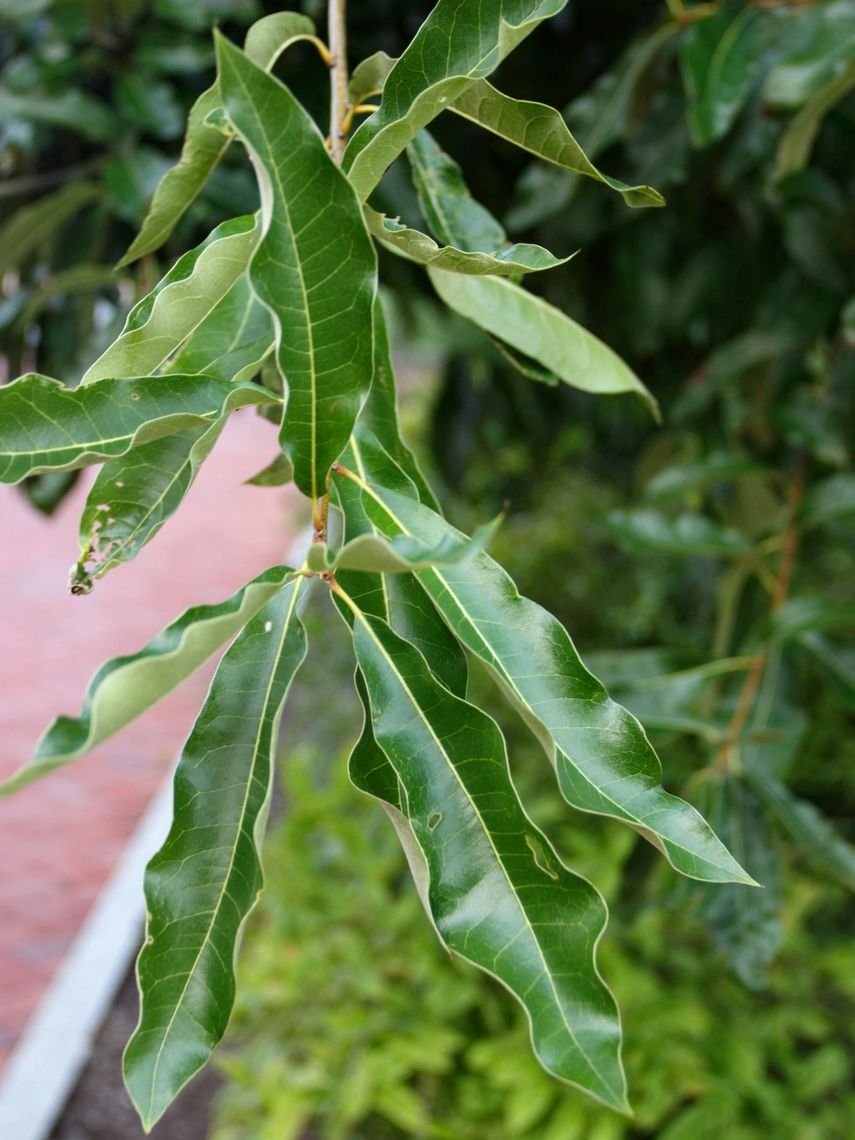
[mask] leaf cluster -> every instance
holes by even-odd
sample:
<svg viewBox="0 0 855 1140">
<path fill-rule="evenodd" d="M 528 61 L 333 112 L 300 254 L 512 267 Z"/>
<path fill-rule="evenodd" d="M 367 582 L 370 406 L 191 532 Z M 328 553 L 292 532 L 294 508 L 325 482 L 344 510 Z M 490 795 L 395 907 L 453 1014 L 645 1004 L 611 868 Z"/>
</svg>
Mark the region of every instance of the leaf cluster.
<svg viewBox="0 0 855 1140">
<path fill-rule="evenodd" d="M 270 802 L 279 720 L 308 644 L 301 616 L 308 595 L 327 594 L 345 621 L 365 723 L 348 765 L 352 784 L 382 804 L 402 844 L 426 917 L 449 952 L 500 982 L 519 1001 L 536 1059 L 546 1072 L 621 1113 L 627 1110 L 618 1008 L 596 961 L 608 911 L 599 890 L 553 846 L 520 798 L 503 731 L 489 713 L 468 698 L 468 658 L 482 665 L 547 754 L 541 761 L 568 805 L 636 831 L 686 878 L 717 884 L 732 909 L 754 880 L 695 808 L 663 787 L 660 761 L 638 719 L 586 668 L 561 621 L 521 592 L 484 549 L 490 529 L 468 537 L 448 523 L 398 428 L 395 381 L 378 281 L 378 247 L 422 267 L 439 298 L 453 312 L 500 341 L 531 375 L 602 397 L 631 393 L 656 416 L 658 402 L 620 355 L 522 280 L 566 262 L 541 245 L 509 242 L 503 225 L 472 197 L 462 173 L 425 128 L 441 115 L 464 120 L 562 172 L 583 176 L 623 207 L 661 206 L 663 198 L 644 181 L 623 183 L 595 166 L 555 109 L 504 94 L 488 78 L 525 39 L 566 7 L 564 0 L 440 0 L 396 60 L 371 56 L 354 71 L 347 105 L 334 96 L 327 140 L 308 109 L 272 72 L 281 54 L 309 41 L 332 68 L 345 66 L 302 14 L 282 11 L 254 23 L 240 46 L 215 32 L 217 76 L 191 107 L 181 157 L 159 184 L 125 263 L 162 246 L 225 158 L 244 154 L 257 180 L 259 210 L 223 222 L 177 262 L 127 314 L 124 327 L 71 390 L 33 372 L 0 389 L 0 478 L 9 483 L 103 462 L 84 511 L 72 592 L 87 593 L 98 578 L 131 559 L 176 511 L 231 412 L 258 403 L 277 429 L 274 457 L 255 482 L 292 480 L 311 510 L 314 540 L 301 566 L 272 568 L 224 602 L 187 611 L 139 652 L 107 663 L 92 680 L 81 716 L 56 720 L 5 792 L 76 758 L 151 705 L 232 637 L 177 766 L 173 828 L 146 873 L 147 935 L 138 963 L 141 1018 L 125 1054 L 125 1081 L 147 1129 L 206 1061 L 225 1032 L 235 996 L 235 960 L 243 926 L 262 889 L 261 844 Z M 384 216 L 369 203 L 395 161 L 407 157 L 428 233 Z M 635 528 L 643 537 L 721 554 L 723 536 L 708 521 L 645 519 Z M 825 827 L 760 764 L 750 794 L 777 800 L 801 831 Z M 727 778 L 715 785 L 721 799 L 731 793 L 731 752 L 741 748 L 754 706 L 738 698 L 730 728 L 715 739 Z M 823 832 L 837 869 L 850 867 L 851 849 Z M 805 628 L 781 600 L 773 617 L 788 630 Z M 710 810 L 736 846 L 732 810 Z M 749 547 L 727 531 L 727 555 L 748 558 Z M 748 679 L 762 676 L 770 649 L 747 668 Z M 785 543 L 772 596 L 789 570 Z M 348 138 L 340 166 L 331 157 Z"/>
<path fill-rule="evenodd" d="M 741 978 L 758 987 L 782 937 L 781 911 L 788 884 L 781 849 L 794 843 L 815 873 L 852 883 L 852 864 L 836 837 L 852 837 L 851 739 L 852 465 L 851 211 L 847 207 L 851 177 L 853 24 L 848 5 L 826 3 L 802 7 L 749 8 L 739 5 L 661 13 L 630 39 L 625 29 L 603 30 L 593 77 L 562 113 L 590 155 L 620 169 L 629 182 L 655 177 L 672 209 L 625 219 L 579 181 L 533 164 L 520 170 L 504 222 L 512 235 L 584 250 L 547 295 L 608 335 L 645 376 L 655 374 L 669 423 L 659 431 L 597 405 L 583 424 L 563 425 L 583 409 L 567 389 L 533 389 L 485 344 L 452 357 L 432 428 L 443 472 L 461 490 L 458 517 L 468 519 L 467 500 L 510 497 L 517 507 L 496 547 L 519 581 L 550 589 L 549 567 L 587 556 L 587 571 L 543 596 L 560 616 L 573 617 L 580 644 L 611 647 L 588 661 L 650 731 L 670 771 L 693 781 L 694 795 L 767 890 L 753 908 L 742 908 L 734 895 L 711 907 L 695 893 L 693 901 Z M 556 527 L 541 504 L 541 479 L 548 480 L 553 511 L 568 522 Z M 478 460 L 487 451 L 504 456 L 499 474 Z"/>
</svg>

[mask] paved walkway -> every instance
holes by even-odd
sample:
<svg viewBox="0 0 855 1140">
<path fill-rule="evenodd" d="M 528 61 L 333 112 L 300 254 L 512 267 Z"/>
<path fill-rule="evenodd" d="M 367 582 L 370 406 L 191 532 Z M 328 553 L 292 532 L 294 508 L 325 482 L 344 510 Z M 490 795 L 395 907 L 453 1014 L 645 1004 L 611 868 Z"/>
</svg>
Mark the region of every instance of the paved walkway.
<svg viewBox="0 0 855 1140">
<path fill-rule="evenodd" d="M 234 415 L 180 511 L 132 564 L 112 570 L 89 597 L 71 598 L 66 589 L 67 568 L 76 557 L 77 524 L 86 489 L 80 483 L 53 519 L 42 519 L 16 491 L 0 488 L 0 777 L 9 774 L 31 755 L 35 742 L 55 713 L 78 714 L 88 679 L 103 659 L 136 650 L 191 603 L 221 601 L 265 567 L 282 561 L 304 520 L 297 515 L 294 489 L 248 488 L 241 483 L 272 459 L 275 449 L 275 429 L 249 410 Z M 205 694 L 213 667 L 211 663 L 169 697 L 87 758 L 0 802 L 0 1070 L 152 795 L 177 754 Z"/>
</svg>

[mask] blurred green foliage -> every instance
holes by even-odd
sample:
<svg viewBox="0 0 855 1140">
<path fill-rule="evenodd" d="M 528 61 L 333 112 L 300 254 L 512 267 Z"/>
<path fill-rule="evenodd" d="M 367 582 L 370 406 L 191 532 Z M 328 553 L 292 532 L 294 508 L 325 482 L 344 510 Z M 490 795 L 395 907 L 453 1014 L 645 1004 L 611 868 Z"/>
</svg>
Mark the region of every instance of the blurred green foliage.
<svg viewBox="0 0 855 1140">
<path fill-rule="evenodd" d="M 781 940 L 780 906 L 789 888 L 778 857 L 784 834 L 816 871 L 855 887 L 855 822 L 852 642 L 855 584 L 855 355 L 851 324 L 855 278 L 852 152 L 855 148 L 855 17 L 851 3 L 640 5 L 631 24 L 607 23 L 584 2 L 572 6 L 572 36 L 542 37 L 542 51 L 583 61 L 564 117 L 588 154 L 624 181 L 655 184 L 668 198 L 667 209 L 627 211 L 586 183 L 545 164 L 521 164 L 503 217 L 512 236 L 579 253 L 567 268 L 532 285 L 620 351 L 655 393 L 664 409 L 664 426 L 652 427 L 630 400 L 594 401 L 563 386 L 531 385 L 484 336 L 453 328 L 444 383 L 430 424 L 433 452 L 465 528 L 509 499 L 512 511 L 495 550 L 521 587 L 565 620 L 589 666 L 650 731 L 673 785 L 691 795 L 767 891 L 745 907 L 727 887 L 714 897 L 688 884 L 679 904 L 706 917 L 715 943 L 744 983 L 758 988 Z M 477 191 L 497 210 L 498 203 L 470 166 Z M 512 78 L 527 95 L 536 81 L 523 73 Z M 633 889 L 656 892 L 643 878 Z"/>
<path fill-rule="evenodd" d="M 304 1135 L 372 1140 L 404 1136 L 450 1140 L 613 1140 L 656 1136 L 663 1140 L 776 1137 L 782 1140 L 845 1140 L 855 1108 L 850 1059 L 855 1040 L 849 1009 L 855 994 L 849 938 L 834 922 L 841 891 L 819 886 L 801 874 L 793 874 L 783 918 L 787 938 L 764 993 L 751 993 L 707 954 L 696 922 L 681 912 L 646 905 L 628 922 L 620 886 L 633 838 L 607 825 L 578 828 L 555 801 L 544 795 L 538 816 L 565 859 L 595 877 L 614 906 L 612 923 L 602 947 L 603 965 L 626 1012 L 626 1061 L 637 1116 L 628 1123 L 545 1076 L 529 1053 L 526 1020 L 506 994 L 484 977 L 447 957 L 425 921 L 394 834 L 379 807 L 359 798 L 347 781 L 341 756 L 325 781 L 318 773 L 318 752 L 290 752 L 286 779 L 287 817 L 270 835 L 266 856 L 273 873 L 242 952 L 238 1003 L 232 1029 L 232 1048 L 220 1061 L 229 1080 L 218 1102 L 213 1140 L 295 1140 Z M 510 753 L 519 780 L 541 765 L 520 731 Z"/>
</svg>

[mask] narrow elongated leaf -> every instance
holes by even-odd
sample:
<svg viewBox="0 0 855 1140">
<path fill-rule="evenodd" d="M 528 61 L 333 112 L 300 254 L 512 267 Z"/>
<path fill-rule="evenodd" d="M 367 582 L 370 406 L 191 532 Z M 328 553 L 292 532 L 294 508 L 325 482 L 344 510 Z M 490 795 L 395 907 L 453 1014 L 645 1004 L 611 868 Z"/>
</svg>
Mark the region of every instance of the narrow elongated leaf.
<svg viewBox="0 0 855 1140">
<path fill-rule="evenodd" d="M 719 557 L 742 557 L 751 552 L 751 544 L 741 533 L 704 515 L 687 511 L 674 518 L 654 509 L 638 509 L 631 511 L 613 511 L 607 517 L 607 525 L 621 540 L 631 547 L 680 555 L 705 555 Z"/>
<path fill-rule="evenodd" d="M 745 777 L 755 794 L 767 807 L 775 819 L 803 849 L 818 868 L 840 880 L 851 889 L 855 889 L 855 849 L 840 836 L 831 824 L 814 805 L 796 796 L 784 785 L 767 774 L 754 768 L 746 768 Z"/>
<path fill-rule="evenodd" d="M 508 53 L 542 22 L 562 10 L 568 0 L 439 0 L 420 30 L 386 76 L 381 107 L 354 134 L 345 151 L 343 166 L 361 199 L 366 200 L 386 170 L 421 129 L 465 92 L 471 82 L 490 74 Z"/>
<path fill-rule="evenodd" d="M 703 147 L 711 143 L 726 133 L 747 98 L 760 64 L 761 54 L 757 48 L 758 12 L 749 6 L 735 7 L 725 6 L 710 16 L 691 25 L 684 34 L 680 47 L 680 57 L 688 101 L 687 112 L 690 132 L 696 145 Z"/>
<path fill-rule="evenodd" d="M 360 412 L 359 423 L 365 425 L 378 439 L 385 450 L 415 486 L 419 498 L 441 514 L 441 509 L 422 472 L 413 454 L 402 438 L 398 415 L 396 386 L 390 351 L 384 309 L 379 292 L 373 308 L 374 338 L 374 354 L 371 386 L 368 397 Z"/>
<path fill-rule="evenodd" d="M 434 675 L 452 692 L 461 697 L 466 693 L 468 670 L 463 650 L 442 620 L 422 587 L 411 574 L 390 575 L 342 569 L 337 574 L 338 581 L 362 611 L 379 616 L 397 632 L 426 655 Z M 357 667 L 356 686 L 365 713 L 362 733 L 349 758 L 348 771 L 351 780 L 357 788 L 381 801 L 388 811 L 403 845 L 415 879 L 422 895 L 423 861 L 414 846 L 409 828 L 400 815 L 403 801 L 397 776 L 374 738 L 370 709 L 363 679 Z M 360 487 L 349 480 L 342 480 L 335 488 L 344 517 L 345 537 L 350 543 L 364 536 L 377 536 L 377 529 L 365 513 Z M 386 477 L 406 494 L 418 496 L 416 484 L 392 463 Z M 365 475 L 361 446 L 353 438 L 344 457 L 353 470 Z M 348 624 L 353 625 L 353 612 L 342 602 L 338 608 Z"/>
<path fill-rule="evenodd" d="M 597 971 L 594 954 L 608 916 L 605 903 L 590 883 L 569 871 L 525 814 L 510 777 L 502 734 L 490 717 L 445 689 L 433 676 L 423 656 L 380 619 L 359 612 L 354 629 L 354 646 L 370 698 L 375 736 L 404 788 L 406 817 L 428 866 L 427 896 L 436 926 L 448 948 L 500 980 L 519 1000 L 529 1016 L 534 1049 L 543 1067 L 619 1111 L 627 1111 L 624 1075 L 620 1060 L 620 1028 L 616 1004 Z"/>
<path fill-rule="evenodd" d="M 27 476 L 45 471 L 74 469 L 107 458 L 122 455 L 135 446 L 216 420 L 239 406 L 275 402 L 278 397 L 257 385 L 234 385 L 213 376 L 145 377 L 100 381 L 96 384 L 69 390 L 56 380 L 31 373 L 0 389 L 0 483 L 16 483 Z"/>
<path fill-rule="evenodd" d="M 451 308 L 512 347 L 541 363 L 564 382 L 583 391 L 601 394 L 633 392 L 641 396 L 654 414 L 658 414 L 658 407 L 654 398 L 641 381 L 613 350 L 558 309 L 512 282 L 496 278 L 475 279 L 429 268 L 430 279 L 440 298 Z"/>
<path fill-rule="evenodd" d="M 99 189 L 93 183 L 80 180 L 71 183 L 29 205 L 19 208 L 0 228 L 0 277 L 4 276 L 10 269 L 20 265 L 35 251 L 41 249 L 50 238 L 78 211 L 99 197 Z"/>
<path fill-rule="evenodd" d="M 122 333 L 83 376 L 82 384 L 88 384 L 105 377 L 149 374 L 159 370 L 178 348 L 201 326 L 246 269 L 259 237 L 258 222 L 253 216 L 244 216 L 227 222 L 216 228 L 204 243 L 181 258 L 150 294 L 131 310 Z"/>
<path fill-rule="evenodd" d="M 628 48 L 614 65 L 563 110 L 562 117 L 583 141 L 586 155 L 592 161 L 607 147 L 625 137 L 644 101 L 645 81 L 671 39 L 681 30 L 675 21 L 669 21 L 652 33 L 648 32 Z M 568 178 L 562 168 L 535 162 L 523 171 L 514 189 L 514 198 L 505 218 L 511 229 L 526 229 L 554 217 L 568 207 L 580 185 L 579 179 Z"/>
<path fill-rule="evenodd" d="M 179 163 L 169 170 L 157 188 L 140 232 L 119 263 L 121 267 L 160 247 L 167 239 L 177 223 L 195 199 L 232 140 L 217 127 L 210 125 L 210 116 L 221 108 L 222 99 L 216 83 L 200 95 L 190 110 L 184 143 Z M 271 68 L 280 54 L 291 44 L 314 34 L 314 25 L 310 19 L 297 13 L 282 12 L 263 18 L 248 31 L 245 48 L 250 58 L 266 69 Z"/>
<path fill-rule="evenodd" d="M 498 353 L 519 373 L 526 378 L 551 387 L 557 387 L 561 382 L 555 374 L 535 361 L 504 343 L 494 336 L 490 335 L 491 340 Z"/>
<path fill-rule="evenodd" d="M 498 250 L 509 243 L 504 229 L 492 213 L 472 196 L 465 182 L 461 168 L 437 143 L 427 130 L 421 130 L 408 147 L 407 151 L 421 210 L 431 231 L 437 239 L 467 251 Z"/>
<path fill-rule="evenodd" d="M 8 794 L 86 754 L 136 718 L 175 688 L 242 627 L 283 585 L 294 572 L 282 566 L 266 570 L 224 602 L 191 607 L 136 653 L 111 659 L 99 668 L 88 686 L 82 711 L 78 717 L 59 716 L 48 728 L 38 743 L 33 758 L 8 780 L 0 785 L 0 794 Z"/>
<path fill-rule="evenodd" d="M 397 221 L 365 207 L 365 215 L 369 231 L 385 248 L 416 263 L 449 272 L 474 275 L 517 276 L 521 273 L 553 268 L 566 262 L 570 258 L 558 259 L 541 246 L 523 243 L 507 245 L 494 251 L 472 252 L 449 246 L 439 246 L 432 238 Z"/>
<path fill-rule="evenodd" d="M 396 60 L 383 51 L 377 51 L 360 62 L 354 69 L 350 77 L 348 91 L 348 97 L 351 104 L 356 105 L 362 103 L 367 99 L 382 92 L 386 78 L 394 65 Z"/>
<path fill-rule="evenodd" d="M 460 541 L 450 536 L 436 544 L 427 544 L 409 536 L 399 535 L 388 539 L 376 533 L 362 534 L 348 541 L 338 551 L 329 551 L 323 543 L 315 543 L 309 554 L 308 566 L 314 570 L 357 570 L 387 574 L 409 573 L 432 566 L 449 566 L 469 559 L 483 551 L 495 532 L 499 519 L 476 530 L 471 538 Z"/>
<path fill-rule="evenodd" d="M 323 493 L 327 472 L 345 446 L 372 380 L 372 311 L 376 290 L 376 255 L 353 190 L 331 159 L 316 125 L 287 89 L 255 64 L 219 35 L 217 43 L 221 90 L 227 114 L 253 157 L 262 192 L 263 237 L 249 267 L 252 287 L 271 313 L 276 327 L 278 365 L 288 384 L 288 399 L 280 436 L 283 452 L 292 460 L 296 485 L 316 502 Z"/>
<path fill-rule="evenodd" d="M 293 478 L 293 468 L 289 459 L 280 453 L 267 465 L 246 481 L 247 485 L 266 487 L 276 487 L 285 485 L 291 482 Z"/>
<path fill-rule="evenodd" d="M 204 705 L 183 750 L 176 773 L 174 819 L 170 834 L 146 870 L 147 935 L 136 967 L 141 995 L 140 1021 L 124 1053 L 124 1071 L 127 1087 L 147 1130 L 156 1122 L 183 1086 L 204 1065 L 227 1027 L 235 992 L 235 962 L 241 929 L 262 888 L 260 849 L 270 797 L 279 718 L 290 684 L 306 653 L 306 636 L 296 613 L 303 577 L 281 589 L 249 622 L 222 659 Z"/>
<path fill-rule="evenodd" d="M 225 415 L 208 425 L 196 427 L 133 449 L 127 454 L 104 464 L 89 493 L 80 524 L 81 559 L 77 569 L 77 582 L 84 586 L 107 573 L 110 569 L 135 557 L 180 505 L 226 424 Z M 185 343 L 166 368 L 165 373 L 206 374 L 237 381 L 254 375 L 273 344 L 273 330 L 268 311 L 255 297 L 244 273 Z"/>
<path fill-rule="evenodd" d="M 561 792 L 572 806 L 625 821 L 660 848 L 676 869 L 691 877 L 715 881 L 751 881 L 701 817 L 689 804 L 663 790 L 659 760 L 637 720 L 609 697 L 602 685 L 583 665 L 570 638 L 558 620 L 535 603 L 520 596 L 507 574 L 485 553 L 466 565 L 418 571 L 416 576 L 457 638 L 487 665 L 554 758 Z M 394 491 L 373 484 L 365 491 L 365 511 L 383 533 L 418 535 L 422 541 L 439 541 L 443 536 L 460 534 L 427 507 Z"/>
<path fill-rule="evenodd" d="M 195 427 L 133 449 L 128 454 L 104 464 L 91 488 L 81 517 L 79 536 L 81 555 L 74 577 L 84 588 L 116 566 L 133 559 L 147 542 L 153 539 L 165 522 L 178 509 L 204 460 L 210 453 L 226 422 L 226 417 L 221 417 L 209 426 Z"/>
<path fill-rule="evenodd" d="M 775 162 L 775 178 L 780 179 L 803 168 L 809 159 L 817 135 L 827 114 L 855 87 L 855 59 L 850 59 L 846 67 L 826 81 L 797 114 L 782 135 L 779 142 Z"/>
<path fill-rule="evenodd" d="M 203 373 L 237 381 L 252 378 L 258 372 L 263 361 L 272 350 L 274 342 L 274 331 L 269 312 L 254 294 L 247 273 L 243 273 L 202 322 L 190 335 L 164 368 L 163 372 L 191 374 Z"/>
<path fill-rule="evenodd" d="M 663 196 L 651 187 L 643 185 L 630 186 L 603 173 L 592 163 L 571 133 L 559 111 L 542 103 L 514 99 L 502 93 L 482 78 L 470 85 L 464 93 L 456 98 L 450 109 L 456 113 L 543 160 L 576 174 L 592 178 L 620 194 L 629 207 L 663 206 Z"/>
</svg>

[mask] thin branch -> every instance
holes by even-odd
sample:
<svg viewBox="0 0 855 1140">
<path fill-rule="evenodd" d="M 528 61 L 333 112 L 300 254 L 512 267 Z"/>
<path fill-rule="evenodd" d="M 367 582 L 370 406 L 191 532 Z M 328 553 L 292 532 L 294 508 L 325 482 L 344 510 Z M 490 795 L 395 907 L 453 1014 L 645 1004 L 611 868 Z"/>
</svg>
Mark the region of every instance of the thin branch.
<svg viewBox="0 0 855 1140">
<path fill-rule="evenodd" d="M 800 538 L 798 523 L 798 513 L 804 496 L 806 462 L 804 452 L 798 452 L 788 494 L 787 524 L 783 533 L 777 573 L 771 590 L 772 596 L 770 610 L 773 615 L 788 599 Z M 740 739 L 755 706 L 769 659 L 770 645 L 766 642 L 754 655 L 743 685 L 731 722 L 719 748 L 717 763 L 718 770 L 728 770 L 734 766 L 735 754 Z"/>
<path fill-rule="evenodd" d="M 347 131 L 342 129 L 349 111 L 347 46 L 346 35 L 346 0 L 329 0 L 328 9 L 328 38 L 331 55 L 330 66 L 331 79 L 330 146 L 332 157 L 337 164 L 341 163 Z"/>
</svg>

